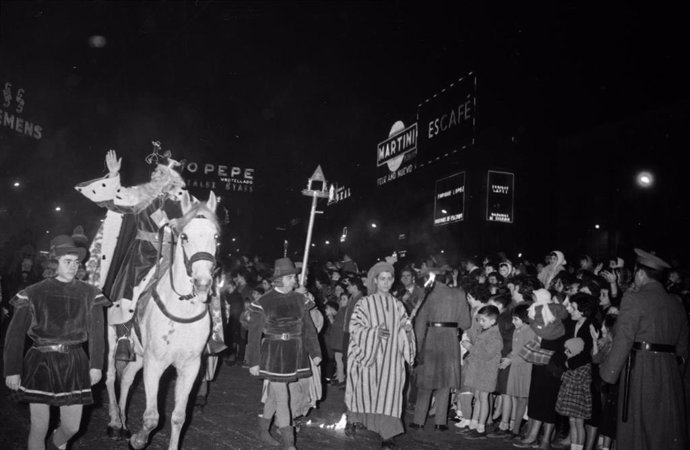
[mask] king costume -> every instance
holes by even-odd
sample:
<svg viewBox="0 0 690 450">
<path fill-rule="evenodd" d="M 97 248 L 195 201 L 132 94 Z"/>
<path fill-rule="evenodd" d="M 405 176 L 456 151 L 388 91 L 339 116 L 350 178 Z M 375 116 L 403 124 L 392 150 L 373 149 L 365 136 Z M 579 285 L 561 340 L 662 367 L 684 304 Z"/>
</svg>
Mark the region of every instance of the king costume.
<svg viewBox="0 0 690 450">
<path fill-rule="evenodd" d="M 14 307 L 14 315 L 8 330 L 4 347 L 4 376 L 21 375 L 21 384 L 19 392 L 19 400 L 30 403 L 39 403 L 60 406 L 93 403 L 89 369 L 103 369 L 105 348 L 104 337 L 104 307 L 111 304 L 96 287 L 76 279 L 69 282 L 62 282 L 52 277 L 28 287 L 16 294 L 11 303 Z M 32 347 L 23 355 L 24 344 L 26 335 L 32 340 Z M 84 343 L 88 343 L 88 356 L 84 349 Z"/>
</svg>

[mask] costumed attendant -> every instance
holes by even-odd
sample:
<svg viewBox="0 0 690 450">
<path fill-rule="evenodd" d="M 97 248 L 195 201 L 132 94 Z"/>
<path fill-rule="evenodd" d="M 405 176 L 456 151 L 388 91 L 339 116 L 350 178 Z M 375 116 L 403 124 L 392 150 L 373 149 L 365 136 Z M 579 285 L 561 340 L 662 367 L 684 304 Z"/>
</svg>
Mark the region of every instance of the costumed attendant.
<svg viewBox="0 0 690 450">
<path fill-rule="evenodd" d="M 185 182 L 175 168 L 182 164 L 172 159 L 169 151 L 164 154 L 159 154 L 160 142 L 153 142 L 154 152 L 146 158 L 147 162 L 155 166 L 148 183 L 128 188 L 121 186 L 119 173 L 122 161 L 112 149 L 106 153 L 105 162 L 109 172 L 105 177 L 78 184 L 75 189 L 89 199 L 108 210 L 102 229 L 95 240 L 101 242 L 99 255 L 92 250 L 92 256 L 100 265 L 92 276 L 94 284 L 102 287 L 107 296 L 114 301 L 114 307 L 108 310 L 108 325 L 116 325 L 118 341 L 115 359 L 127 361 L 134 360 L 134 355 L 129 335 L 133 315 L 139 295 L 147 286 L 139 286 L 156 263 L 161 240 L 170 241 L 170 232 L 161 233 L 161 229 L 173 220 L 182 217 L 180 202 L 184 192 Z M 225 348 L 222 337 L 222 320 L 218 320 L 219 314 L 213 314 L 213 331 L 211 339 L 214 354 Z M 168 252 L 163 253 L 163 264 L 170 264 Z"/>
<path fill-rule="evenodd" d="M 358 301 L 354 309 L 349 326 L 350 336 L 347 361 L 347 384 L 345 394 L 345 401 L 348 411 L 348 428 L 351 434 L 360 424 L 382 436 L 382 448 L 396 448 L 393 437 L 404 432 L 401 416 L 403 401 L 403 389 L 405 382 L 405 362 L 412 365 L 415 355 L 415 341 L 413 329 L 403 305 L 390 292 L 394 279 L 394 268 L 389 262 L 379 262 L 368 271 L 367 286 L 371 294 Z"/>
<path fill-rule="evenodd" d="M 62 234 L 52 239 L 49 257 L 50 264 L 54 266 L 56 275 L 26 288 L 16 294 L 11 303 L 14 307 L 14 315 L 10 324 L 4 347 L 4 368 L 6 384 L 12 391 L 18 391 L 19 400 L 30 403 L 31 423 L 27 449 L 64 449 L 69 439 L 75 435 L 80 427 L 83 405 L 93 403 L 91 387 L 101 379 L 104 362 L 104 318 L 103 307 L 110 303 L 97 288 L 75 279 L 79 266 L 86 254 L 86 250 L 75 245 L 71 237 Z M 58 406 L 60 410 L 60 425 L 46 441 L 50 416 L 50 406 Z M 23 351 L 26 335 L 34 343 L 24 356 Z M 88 356 L 82 347 L 88 341 Z"/>
<path fill-rule="evenodd" d="M 315 327 L 309 311 L 308 303 L 304 295 L 294 290 L 297 284 L 296 275 L 298 270 L 289 258 L 276 259 L 273 275 L 273 289 L 251 303 L 248 308 L 250 316 L 246 357 L 252 375 L 261 377 L 267 380 L 263 416 L 259 419 L 260 437 L 264 443 L 274 446 L 281 445 L 270 434 L 271 421 L 275 417 L 284 449 L 295 449 L 295 439 L 290 406 L 290 395 L 300 379 L 312 376 L 310 357 L 317 366 L 321 361 L 321 352 Z"/>
</svg>

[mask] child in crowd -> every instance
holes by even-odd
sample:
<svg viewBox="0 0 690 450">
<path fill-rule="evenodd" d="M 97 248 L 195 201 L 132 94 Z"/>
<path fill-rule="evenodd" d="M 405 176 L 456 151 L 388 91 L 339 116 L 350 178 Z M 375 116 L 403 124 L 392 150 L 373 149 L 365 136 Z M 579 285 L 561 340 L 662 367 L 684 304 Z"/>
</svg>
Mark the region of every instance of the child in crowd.
<svg viewBox="0 0 690 450">
<path fill-rule="evenodd" d="M 499 428 L 487 436 L 495 438 L 498 437 L 502 438 L 510 435 L 510 423 L 512 408 L 511 398 L 507 394 L 507 386 L 510 369 L 510 362 L 506 359 L 512 349 L 512 341 L 515 328 L 512 322 L 512 314 L 509 308 L 512 299 L 507 295 L 494 295 L 489 299 L 488 304 L 494 306 L 498 309 L 499 313 L 497 320 L 497 324 L 502 340 L 501 360 L 499 364 L 499 369 L 495 391 L 497 398 L 492 419 L 495 421 L 500 417 Z M 496 271 L 489 276 L 495 276 Z"/>
<path fill-rule="evenodd" d="M 477 312 L 486 305 L 490 294 L 487 285 L 476 283 L 466 287 L 466 296 L 470 309 L 472 317 L 472 327 L 464 332 L 460 343 L 469 343 L 473 342 L 481 330 L 476 319 Z M 461 345 L 462 364 L 461 377 L 461 388 L 456 396 L 457 402 L 456 410 L 463 419 L 458 422 L 454 426 L 463 430 L 468 429 L 471 421 L 472 411 L 472 402 L 474 393 L 472 389 L 466 387 L 467 357 L 468 351 L 465 345 Z"/>
<path fill-rule="evenodd" d="M 512 322 L 515 328 L 512 339 L 512 351 L 505 359 L 510 368 L 506 393 L 511 397 L 513 405 L 512 415 L 510 423 L 511 437 L 514 438 L 520 435 L 520 431 L 522 420 L 526 410 L 529 395 L 532 364 L 519 357 L 518 354 L 521 348 L 537 336 L 528 324 L 529 321 L 528 314 L 529 305 L 524 303 L 516 306 L 512 311 Z"/>
<path fill-rule="evenodd" d="M 610 450 L 612 442 L 616 438 L 618 385 L 602 385 L 602 412 L 599 427 L 599 432 L 601 436 L 601 450 Z M 617 314 L 607 314 L 603 320 L 603 324 L 601 328 L 601 337 L 596 329 L 592 330 L 593 345 L 592 352 L 592 362 L 595 364 L 601 364 L 607 357 L 611 349 L 614 335 L 614 330 L 617 318 Z"/>
<path fill-rule="evenodd" d="M 327 320 L 327 326 L 325 336 L 325 345 L 329 362 L 327 374 L 328 378 L 331 378 L 333 374 L 333 365 L 335 365 L 335 383 L 330 382 L 335 385 L 340 385 L 345 381 L 344 372 L 342 365 L 342 334 L 343 320 L 344 316 L 340 309 L 340 304 L 333 301 L 328 301 L 325 306 L 325 312 Z M 337 353 L 340 353 L 340 364 L 338 364 Z M 347 294 L 341 294 L 341 296 L 347 297 Z"/>
<path fill-rule="evenodd" d="M 469 351 L 466 368 L 466 386 L 474 391 L 476 402 L 469 428 L 474 431 L 465 436 L 470 439 L 482 439 L 486 438 L 485 424 L 489 414 L 489 394 L 495 390 L 503 343 L 500 333 L 496 324 L 499 313 L 498 308 L 492 305 L 488 305 L 481 308 L 477 313 L 476 319 L 480 327 L 480 331 L 472 342 L 465 341 L 461 344 Z"/>
</svg>

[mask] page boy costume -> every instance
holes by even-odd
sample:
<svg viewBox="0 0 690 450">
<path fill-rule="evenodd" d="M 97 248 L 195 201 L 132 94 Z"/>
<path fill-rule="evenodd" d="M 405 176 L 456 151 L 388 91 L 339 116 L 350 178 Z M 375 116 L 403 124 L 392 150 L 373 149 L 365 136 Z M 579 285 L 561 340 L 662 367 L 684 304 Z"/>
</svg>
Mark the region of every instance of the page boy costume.
<svg viewBox="0 0 690 450">
<path fill-rule="evenodd" d="M 103 369 L 105 350 L 103 308 L 111 304 L 96 287 L 76 279 L 66 283 L 53 278 L 49 278 L 27 287 L 15 295 L 11 302 L 14 308 L 14 315 L 9 327 L 4 347 L 4 376 L 21 375 L 21 383 L 18 395 L 20 401 L 61 406 L 93 403 L 89 369 Z M 84 248 L 76 247 L 71 237 L 62 234 L 53 240 L 52 249 L 57 257 L 75 253 L 82 260 L 87 252 Z M 33 343 L 27 354 L 23 355 L 24 343 L 27 334 Z M 88 356 L 83 347 L 88 342 Z"/>
</svg>

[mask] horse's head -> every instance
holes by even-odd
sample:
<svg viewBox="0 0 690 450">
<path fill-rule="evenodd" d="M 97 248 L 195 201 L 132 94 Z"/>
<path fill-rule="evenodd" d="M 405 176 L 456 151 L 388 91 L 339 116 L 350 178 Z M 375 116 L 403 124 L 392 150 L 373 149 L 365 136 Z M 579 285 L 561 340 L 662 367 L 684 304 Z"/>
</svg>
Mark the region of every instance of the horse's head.
<svg viewBox="0 0 690 450">
<path fill-rule="evenodd" d="M 190 276 L 197 294 L 204 296 L 209 293 L 212 285 L 214 269 L 216 262 L 216 253 L 220 230 L 218 221 L 215 212 L 217 202 L 215 194 L 211 192 L 207 202 L 193 202 L 188 193 L 185 192 L 181 201 L 183 216 L 178 223 L 179 237 L 184 255 L 187 272 Z"/>
</svg>

